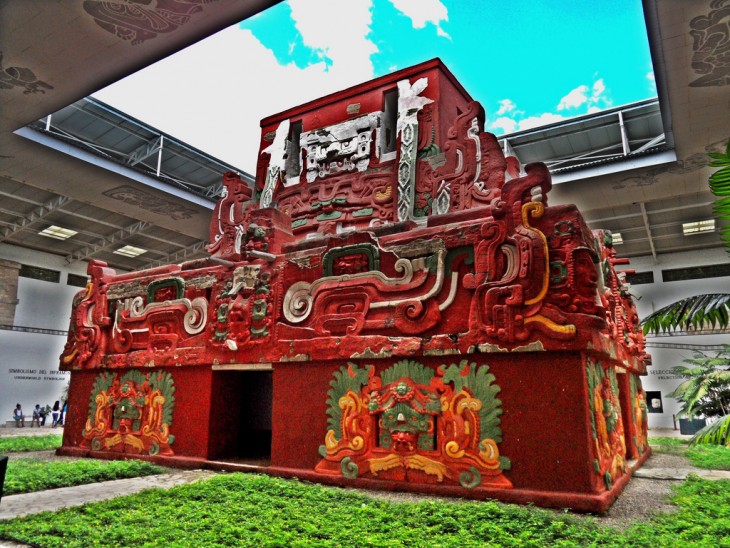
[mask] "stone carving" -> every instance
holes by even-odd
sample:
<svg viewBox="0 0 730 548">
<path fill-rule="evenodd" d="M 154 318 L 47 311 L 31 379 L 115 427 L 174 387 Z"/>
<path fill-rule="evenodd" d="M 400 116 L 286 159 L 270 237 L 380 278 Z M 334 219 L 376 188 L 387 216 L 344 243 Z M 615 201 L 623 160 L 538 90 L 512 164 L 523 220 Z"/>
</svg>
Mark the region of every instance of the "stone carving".
<svg viewBox="0 0 730 548">
<path fill-rule="evenodd" d="M 600 362 L 589 359 L 587 363 L 587 374 L 591 425 L 594 444 L 593 450 L 594 458 L 593 469 L 596 474 L 604 480 L 606 490 L 610 490 L 614 481 L 626 472 L 626 447 L 624 437 L 624 430 L 619 399 L 619 393 L 615 370 L 609 367 L 602 366 Z"/>
<path fill-rule="evenodd" d="M 501 151 L 494 136 L 483 132 L 483 109 L 459 91 L 453 79 L 422 68 L 331 98 L 264 121 L 255 187 L 251 190 L 234 172 L 224 175 L 224 190 L 210 222 L 210 258 L 120 275 L 97 260 L 89 264 L 90 285 L 75 298 L 69 338 L 62 356 L 62 369 L 98 369 L 146 376 L 152 367 L 174 368 L 181 401 L 196 401 L 191 388 L 202 381 L 225 396 L 245 375 L 222 375 L 217 369 L 274 369 L 271 464 L 285 471 L 305 465 L 307 476 L 338 483 L 383 481 L 380 485 L 463 495 L 605 510 L 635 465 L 626 460 L 648 457 L 641 387 L 636 378 L 649 363 L 637 315 L 609 232 L 590 230 L 574 205 L 550 205 L 551 176 L 544 164 L 520 165 Z M 109 376 L 100 377 L 95 393 L 120 409 L 115 427 L 113 411 L 84 443 L 132 445 L 115 436 L 143 429 L 142 396 L 155 388 L 151 377 L 120 377 L 118 390 Z M 194 456 L 235 443 L 204 421 L 178 447 L 191 447 L 203 439 Z M 554 426 L 555 414 L 572 405 L 575 417 L 561 419 L 561 447 L 535 446 Z M 559 405 L 527 409 L 541 398 L 542 386 Z M 581 491 L 555 492 L 554 478 Z M 283 400 L 301 396 L 308 407 L 296 409 Z M 306 415 L 308 428 L 290 427 Z M 122 189 L 117 199 L 140 199 Z M 499 454 L 503 447 L 515 469 Z M 302 454 L 290 454 L 294 442 Z"/>
<path fill-rule="evenodd" d="M 427 78 L 420 78 L 412 86 L 408 80 L 398 81 L 398 109 L 397 132 L 400 138 L 400 150 L 397 174 L 398 192 L 397 218 L 400 222 L 414 218 L 416 157 L 418 138 L 418 123 L 417 118 L 418 112 L 426 105 L 433 102 L 430 98 L 420 96 L 428 84 Z"/>
<path fill-rule="evenodd" d="M 359 367 L 352 362 L 335 373 L 328 396 L 328 430 L 320 453 L 323 458 L 315 469 L 326 474 L 341 474 L 348 478 L 367 477 L 400 481 L 430 483 L 451 483 L 470 489 L 485 486 L 507 488 L 512 486 L 501 471 L 509 466 L 509 460 L 499 455 L 501 401 L 495 397 L 501 391 L 487 365 L 478 366 L 465 360 L 457 364 L 443 365 L 435 371 L 416 361 L 402 360 L 394 364 L 379 375 L 375 375 L 373 366 Z"/>
<path fill-rule="evenodd" d="M 312 183 L 318 178 L 322 178 L 336 173 L 356 170 L 363 173 L 368 167 L 371 154 L 372 133 L 379 125 L 381 117 L 377 114 L 362 117 L 325 128 L 303 133 L 301 137 L 301 142 L 306 154 L 306 181 Z"/>
<path fill-rule="evenodd" d="M 134 370 L 124 373 L 103 372 L 97 378 L 91 394 L 88 418 L 83 433 L 82 447 L 88 447 L 94 451 L 107 451 L 136 454 L 161 455 L 174 455 L 171 446 L 176 438 L 170 433 L 175 402 L 174 394 L 175 388 L 172 375 L 168 372 L 154 371 L 144 373 Z"/>
</svg>

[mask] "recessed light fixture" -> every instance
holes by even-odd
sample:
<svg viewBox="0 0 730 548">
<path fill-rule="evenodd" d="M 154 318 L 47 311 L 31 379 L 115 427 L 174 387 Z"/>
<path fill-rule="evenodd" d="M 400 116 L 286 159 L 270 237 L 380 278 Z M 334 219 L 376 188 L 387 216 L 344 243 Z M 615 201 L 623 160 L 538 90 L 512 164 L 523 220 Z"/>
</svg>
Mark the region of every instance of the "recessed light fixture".
<svg viewBox="0 0 730 548">
<path fill-rule="evenodd" d="M 686 235 L 696 234 L 710 232 L 714 232 L 715 228 L 715 219 L 707 219 L 709 220 L 695 221 L 696 222 L 683 223 L 683 234 Z"/>
<path fill-rule="evenodd" d="M 79 233 L 76 231 L 60 227 L 55 225 L 52 225 L 39 232 L 38 234 L 48 237 L 60 240 L 65 240 Z"/>
<path fill-rule="evenodd" d="M 114 251 L 113 253 L 129 257 L 136 257 L 143 254 L 148 251 L 145 249 L 129 245 L 126 245 Z"/>
<path fill-rule="evenodd" d="M 612 232 L 612 240 L 614 245 L 620 244 L 624 243 L 623 240 L 622 236 L 620 232 Z"/>
</svg>

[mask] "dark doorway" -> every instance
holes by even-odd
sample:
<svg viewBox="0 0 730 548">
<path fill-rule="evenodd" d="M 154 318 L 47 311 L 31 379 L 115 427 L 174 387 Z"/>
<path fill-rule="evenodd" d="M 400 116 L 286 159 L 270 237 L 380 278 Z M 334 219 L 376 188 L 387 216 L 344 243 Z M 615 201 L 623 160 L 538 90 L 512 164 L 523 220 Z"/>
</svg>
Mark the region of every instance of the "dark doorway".
<svg viewBox="0 0 730 548">
<path fill-rule="evenodd" d="M 209 459 L 260 465 L 268 465 L 270 460 L 271 446 L 271 419 L 273 376 L 272 371 L 220 370 L 213 372 L 209 453 Z"/>
</svg>

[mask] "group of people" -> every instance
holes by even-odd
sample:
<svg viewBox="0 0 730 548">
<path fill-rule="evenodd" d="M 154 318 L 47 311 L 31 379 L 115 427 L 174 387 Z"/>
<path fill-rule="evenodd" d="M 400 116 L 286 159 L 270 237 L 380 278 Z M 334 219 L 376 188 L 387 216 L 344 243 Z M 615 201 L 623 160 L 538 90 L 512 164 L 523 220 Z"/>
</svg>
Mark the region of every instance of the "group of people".
<svg viewBox="0 0 730 548">
<path fill-rule="evenodd" d="M 53 407 L 47 405 L 45 408 L 41 408 L 40 404 L 36 404 L 32 412 L 32 418 L 30 426 L 41 426 L 45 425 L 47 415 L 50 413 L 53 420 L 52 427 L 63 426 L 68 403 L 64 400 L 62 405 L 59 400 L 55 400 Z M 13 417 L 15 421 L 16 427 L 25 427 L 25 415 L 19 402 L 13 412 Z"/>
</svg>

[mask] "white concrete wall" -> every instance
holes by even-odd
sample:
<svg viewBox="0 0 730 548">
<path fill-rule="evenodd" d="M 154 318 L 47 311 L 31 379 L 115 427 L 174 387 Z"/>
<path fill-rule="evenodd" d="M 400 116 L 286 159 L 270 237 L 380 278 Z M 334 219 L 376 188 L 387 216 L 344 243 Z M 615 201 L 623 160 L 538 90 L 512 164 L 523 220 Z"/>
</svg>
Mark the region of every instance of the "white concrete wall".
<svg viewBox="0 0 730 548">
<path fill-rule="evenodd" d="M 631 287 L 631 293 L 638 298 L 637 307 L 640 318 L 644 318 L 652 312 L 683 298 L 705 293 L 730 293 L 730 277 L 707 278 L 684 281 L 663 283 L 661 270 L 668 269 L 730 263 L 730 258 L 722 248 L 683 253 L 660 255 L 656 264 L 652 257 L 633 258 L 629 267 L 639 272 L 653 271 L 655 283 L 635 285 Z M 674 428 L 673 415 L 677 413 L 680 407 L 675 399 L 665 396 L 675 389 L 682 379 L 674 377 L 668 370 L 675 366 L 683 364 L 684 359 L 693 357 L 694 351 L 689 349 L 648 348 L 647 351 L 652 355 L 653 363 L 647 376 L 642 378 L 642 383 L 646 391 L 660 392 L 663 406 L 663 413 L 649 413 L 649 426 L 656 428 Z M 714 335 L 662 337 L 648 337 L 646 342 L 707 345 L 730 344 L 730 335 Z"/>
<path fill-rule="evenodd" d="M 10 420 L 16 403 L 20 403 L 28 419 L 26 426 L 30 425 L 31 410 L 36 404 L 52 406 L 55 400 L 60 400 L 70 378 L 70 373 L 58 371 L 59 357 L 66 340 L 64 336 L 27 333 L 1 330 L 0 335 L 0 423 Z"/>
<path fill-rule="evenodd" d="M 36 403 L 42 406 L 51 405 L 60 398 L 70 377 L 69 373 L 59 371 L 59 357 L 66 340 L 66 336 L 4 330 L 0 330 L 0 424 L 12 419 L 12 411 L 16 403 L 21 403 L 27 416 Z M 0 243 L 0 258 L 15 261 L 27 265 L 61 271 L 60 282 L 55 283 L 22 277 L 18 279 L 18 303 L 15 311 L 14 326 L 59 330 L 68 330 L 72 298 L 82 288 L 67 285 L 67 274 L 85 275 L 86 263 L 64 264 L 63 257 Z"/>
</svg>

